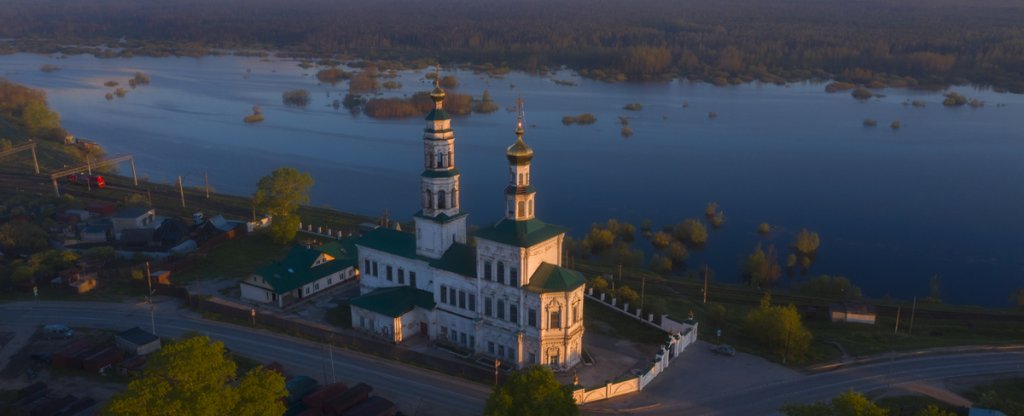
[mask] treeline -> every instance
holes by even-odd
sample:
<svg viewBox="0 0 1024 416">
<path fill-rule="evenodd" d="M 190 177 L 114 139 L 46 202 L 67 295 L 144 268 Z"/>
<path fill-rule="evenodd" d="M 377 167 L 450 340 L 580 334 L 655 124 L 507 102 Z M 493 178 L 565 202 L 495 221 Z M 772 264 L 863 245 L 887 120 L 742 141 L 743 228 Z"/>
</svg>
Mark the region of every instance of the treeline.
<svg viewBox="0 0 1024 416">
<path fill-rule="evenodd" d="M 118 45 L 125 50 L 90 50 L 102 56 L 161 55 L 202 56 L 217 48 L 240 49 L 281 49 L 297 55 L 412 61 L 423 58 L 438 58 L 446 62 L 488 63 L 534 71 L 566 65 L 590 77 L 611 80 L 640 80 L 684 76 L 726 85 L 758 79 L 772 82 L 834 77 L 842 80 L 879 86 L 932 86 L 972 82 L 1024 93 L 1024 3 L 1002 0 L 907 0 L 903 1 L 783 0 L 638 0 L 627 5 L 615 0 L 516 1 L 442 0 L 426 6 L 414 0 L 397 0 L 386 3 L 349 0 L 312 0 L 301 3 L 255 0 L 137 2 L 130 0 L 84 0 L 56 8 L 34 0 L 10 0 L 0 11 L 0 38 L 16 38 L 0 50 L 71 53 L 84 51 L 80 45 Z"/>
</svg>

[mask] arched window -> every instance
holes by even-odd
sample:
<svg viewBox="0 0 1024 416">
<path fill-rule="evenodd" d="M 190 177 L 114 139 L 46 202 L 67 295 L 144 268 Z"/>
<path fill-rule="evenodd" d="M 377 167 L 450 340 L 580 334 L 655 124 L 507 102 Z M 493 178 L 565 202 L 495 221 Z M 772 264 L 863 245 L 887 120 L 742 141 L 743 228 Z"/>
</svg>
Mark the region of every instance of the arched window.
<svg viewBox="0 0 1024 416">
<path fill-rule="evenodd" d="M 439 150 L 436 155 L 436 166 L 437 168 L 441 168 L 443 167 L 442 160 L 442 154 Z"/>
<path fill-rule="evenodd" d="M 424 206 L 429 209 L 433 209 L 433 197 L 432 193 L 429 189 L 425 191 L 425 202 Z"/>
<path fill-rule="evenodd" d="M 437 208 L 440 209 L 446 209 L 446 195 L 444 190 L 439 190 L 437 196 Z"/>
<path fill-rule="evenodd" d="M 427 167 L 429 168 L 433 166 L 435 162 L 435 158 L 434 154 L 428 151 L 427 158 Z"/>
<path fill-rule="evenodd" d="M 534 215 L 534 201 L 531 199 L 529 202 L 529 215 L 532 216 Z"/>
<path fill-rule="evenodd" d="M 522 217 L 526 216 L 525 211 L 525 202 L 523 201 L 519 201 L 518 204 L 518 217 Z"/>
<path fill-rule="evenodd" d="M 524 185 L 524 175 L 521 173 L 519 173 L 518 176 L 518 185 Z"/>
</svg>

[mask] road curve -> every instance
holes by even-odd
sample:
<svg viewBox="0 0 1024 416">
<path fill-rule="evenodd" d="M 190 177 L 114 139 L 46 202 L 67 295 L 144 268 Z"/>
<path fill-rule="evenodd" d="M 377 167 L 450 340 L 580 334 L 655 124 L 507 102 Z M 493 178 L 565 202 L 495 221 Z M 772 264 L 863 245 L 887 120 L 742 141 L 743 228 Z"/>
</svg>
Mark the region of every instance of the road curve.
<svg viewBox="0 0 1024 416">
<path fill-rule="evenodd" d="M 276 361 L 282 363 L 289 373 L 306 375 L 322 381 L 336 377 L 339 381 L 350 383 L 365 382 L 373 386 L 377 393 L 396 402 L 405 413 L 416 415 L 480 415 L 489 391 L 487 386 L 356 352 L 338 349 L 329 352 L 324 345 L 267 331 L 202 319 L 196 314 L 180 307 L 177 301 L 157 302 L 154 311 L 154 318 L 157 335 L 164 337 L 177 337 L 191 331 L 198 331 L 224 343 L 229 348 L 245 356 L 264 362 Z M 0 327 L 20 327 L 59 323 L 80 327 L 121 330 L 136 326 L 149 329 L 151 325 L 148 304 L 40 301 L 0 304 Z M 330 354 L 333 354 L 334 372 L 330 367 Z"/>
</svg>

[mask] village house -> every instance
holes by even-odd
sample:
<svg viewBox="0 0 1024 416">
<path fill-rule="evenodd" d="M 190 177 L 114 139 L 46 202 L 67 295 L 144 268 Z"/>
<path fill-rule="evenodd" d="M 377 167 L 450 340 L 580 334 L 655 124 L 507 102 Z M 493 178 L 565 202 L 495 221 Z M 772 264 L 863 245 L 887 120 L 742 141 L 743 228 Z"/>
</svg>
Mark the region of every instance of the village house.
<svg viewBox="0 0 1024 416">
<path fill-rule="evenodd" d="M 283 308 L 356 277 L 358 272 L 355 267 L 355 249 L 348 240 L 331 242 L 317 247 L 302 245 L 295 245 L 283 259 L 261 268 L 240 282 L 241 298 L 263 303 L 269 303 Z"/>
</svg>

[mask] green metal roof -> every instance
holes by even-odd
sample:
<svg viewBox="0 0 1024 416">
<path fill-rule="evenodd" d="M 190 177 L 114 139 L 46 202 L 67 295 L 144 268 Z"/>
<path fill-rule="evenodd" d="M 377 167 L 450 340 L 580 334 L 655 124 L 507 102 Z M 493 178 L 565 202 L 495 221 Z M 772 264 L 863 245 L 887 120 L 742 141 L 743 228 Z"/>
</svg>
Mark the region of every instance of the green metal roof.
<svg viewBox="0 0 1024 416">
<path fill-rule="evenodd" d="M 431 121 L 444 120 L 448 120 L 452 117 L 443 109 L 437 109 L 435 108 L 428 113 L 425 119 Z"/>
<path fill-rule="evenodd" d="M 424 170 L 420 176 L 430 178 L 445 178 L 452 177 L 456 176 L 460 174 L 459 170 L 455 168 L 443 171 L 428 170 Z"/>
<path fill-rule="evenodd" d="M 463 212 L 450 216 L 444 213 L 439 213 L 436 217 L 431 217 L 423 214 L 422 210 L 417 212 L 414 216 L 430 220 L 435 222 L 442 223 L 446 223 L 467 215 L 468 213 Z"/>
<path fill-rule="evenodd" d="M 516 186 L 510 185 L 506 187 L 505 193 L 508 194 L 521 194 L 519 195 L 525 194 L 536 193 L 536 189 L 533 185 L 521 186 Z"/>
<path fill-rule="evenodd" d="M 573 290 L 586 283 L 586 281 L 580 273 L 572 270 L 546 263 L 542 263 L 534 273 L 526 287 L 530 291 L 541 293 L 558 292 L 565 292 Z"/>
<path fill-rule="evenodd" d="M 412 310 L 416 307 L 432 310 L 435 306 L 432 293 L 424 290 L 417 289 L 411 286 L 398 286 L 394 287 L 380 288 L 365 295 L 352 299 L 350 305 L 390 317 L 399 317 Z"/>
<path fill-rule="evenodd" d="M 412 259 L 418 259 L 416 252 L 416 239 L 414 234 L 381 227 L 368 232 L 362 236 L 355 240 L 354 244 L 365 247 L 370 248 Z"/>
<path fill-rule="evenodd" d="M 444 270 L 464 276 L 471 277 L 476 277 L 476 251 L 474 247 L 461 243 L 453 243 L 446 251 L 441 258 L 431 263 L 432 267 Z"/>
<path fill-rule="evenodd" d="M 566 232 L 566 228 L 559 226 L 547 224 L 537 219 L 518 221 L 508 219 L 504 219 L 493 226 L 482 229 L 476 232 L 475 237 L 508 245 L 523 247 L 529 247 Z"/>
<path fill-rule="evenodd" d="M 354 266 L 356 261 L 355 250 L 345 251 L 341 243 L 331 243 L 324 246 L 312 248 L 307 248 L 303 246 L 294 246 L 282 260 L 274 262 L 257 270 L 255 274 L 261 277 L 279 294 L 285 293 L 329 275 Z M 313 267 L 314 263 L 322 254 L 328 254 L 335 259 Z"/>
</svg>

